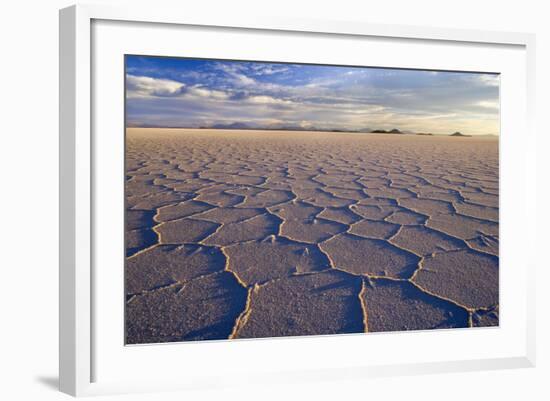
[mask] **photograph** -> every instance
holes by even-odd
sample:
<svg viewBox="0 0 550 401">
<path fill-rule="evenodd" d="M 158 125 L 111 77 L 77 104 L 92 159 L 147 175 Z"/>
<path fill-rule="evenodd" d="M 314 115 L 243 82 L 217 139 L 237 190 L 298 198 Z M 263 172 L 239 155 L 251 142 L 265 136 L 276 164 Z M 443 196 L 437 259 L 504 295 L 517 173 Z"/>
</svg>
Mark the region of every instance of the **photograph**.
<svg viewBox="0 0 550 401">
<path fill-rule="evenodd" d="M 395 68 L 388 66 L 370 66 L 313 64 L 259 60 L 231 60 L 128 54 L 124 55 L 125 170 L 111 172 L 124 178 L 124 263 L 125 345 L 202 341 L 454 329 L 474 330 L 499 326 L 499 182 L 500 74 L 492 72 L 453 71 Z"/>
</svg>

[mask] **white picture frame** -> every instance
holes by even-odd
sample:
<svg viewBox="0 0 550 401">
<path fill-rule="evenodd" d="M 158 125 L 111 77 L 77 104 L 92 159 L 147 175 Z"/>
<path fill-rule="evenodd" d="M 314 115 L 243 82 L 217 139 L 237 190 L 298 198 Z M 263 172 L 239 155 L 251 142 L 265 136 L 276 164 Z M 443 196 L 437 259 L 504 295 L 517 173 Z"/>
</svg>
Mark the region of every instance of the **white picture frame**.
<svg viewBox="0 0 550 401">
<path fill-rule="evenodd" d="M 134 381 L 113 377 L 99 381 L 95 359 L 102 344 L 96 345 L 96 327 L 98 316 L 94 308 L 93 296 L 101 282 L 94 273 L 93 241 L 96 228 L 94 194 L 97 184 L 97 154 L 103 150 L 93 139 L 94 109 L 92 79 L 95 67 L 94 52 L 99 44 L 93 42 L 93 24 L 99 21 L 141 23 L 167 27 L 197 27 L 279 33 L 316 35 L 324 37 L 336 36 L 346 38 L 383 38 L 388 41 L 397 40 L 428 41 L 443 45 L 514 47 L 522 73 L 515 81 L 524 95 L 519 101 L 525 108 L 514 126 L 523 128 L 522 146 L 506 145 L 501 162 L 501 169 L 512 162 L 507 155 L 515 154 L 523 164 L 517 166 L 519 171 L 509 182 L 524 183 L 523 195 L 512 203 L 521 209 L 506 229 L 511 232 L 517 224 L 532 224 L 535 209 L 526 209 L 526 200 L 534 195 L 534 182 L 529 177 L 535 177 L 535 134 L 532 127 L 534 107 L 534 59 L 535 35 L 520 33 L 492 32 L 391 25 L 378 25 L 359 22 L 303 20 L 243 16 L 238 20 L 223 20 L 200 15 L 187 15 L 184 10 L 166 10 L 155 8 L 115 8 L 107 6 L 79 5 L 60 10 L 60 294 L 60 391 L 76 396 L 125 392 L 217 387 L 232 384 L 230 378 L 224 379 L 199 368 L 190 380 L 171 378 Z M 534 285 L 533 271 L 536 261 L 528 257 L 521 268 L 525 279 L 520 281 L 521 291 L 521 334 L 516 334 L 517 350 L 513 354 L 499 353 L 436 361 L 416 361 L 413 356 L 407 363 L 366 363 L 350 366 L 343 360 L 333 366 L 300 367 L 296 370 L 259 370 L 249 379 L 269 383 L 347 377 L 358 379 L 374 376 L 524 367 L 535 366 Z M 254 353 L 272 347 L 275 351 L 291 345 L 300 340 L 299 347 L 313 353 L 319 346 L 335 347 L 343 341 L 361 341 L 357 336 L 302 339 L 254 340 L 243 343 L 230 352 Z M 207 349 L 182 350 L 196 356 Z M 227 342 L 211 344 L 219 353 Z M 454 334 L 444 334 L 454 340 L 463 335 L 459 330 Z M 155 346 L 146 347 L 149 354 L 155 354 Z M 521 248 L 515 251 L 535 255 Z M 405 341 L 394 335 L 391 341 Z M 496 330 L 507 331 L 508 326 Z M 380 334 L 379 339 L 391 334 Z"/>
</svg>

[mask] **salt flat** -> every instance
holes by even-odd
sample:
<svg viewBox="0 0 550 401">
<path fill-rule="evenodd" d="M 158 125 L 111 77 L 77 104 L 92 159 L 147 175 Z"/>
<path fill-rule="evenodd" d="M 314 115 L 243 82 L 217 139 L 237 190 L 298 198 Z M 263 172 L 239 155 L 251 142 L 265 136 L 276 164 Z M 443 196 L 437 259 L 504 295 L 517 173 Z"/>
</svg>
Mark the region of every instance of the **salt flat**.
<svg viewBox="0 0 550 401">
<path fill-rule="evenodd" d="M 499 302 L 498 285 L 499 202 L 498 138 L 454 137 L 291 131 L 258 131 L 128 128 L 126 134 L 126 339 L 129 344 L 213 339 L 244 338 L 488 326 L 498 325 Z"/>
</svg>

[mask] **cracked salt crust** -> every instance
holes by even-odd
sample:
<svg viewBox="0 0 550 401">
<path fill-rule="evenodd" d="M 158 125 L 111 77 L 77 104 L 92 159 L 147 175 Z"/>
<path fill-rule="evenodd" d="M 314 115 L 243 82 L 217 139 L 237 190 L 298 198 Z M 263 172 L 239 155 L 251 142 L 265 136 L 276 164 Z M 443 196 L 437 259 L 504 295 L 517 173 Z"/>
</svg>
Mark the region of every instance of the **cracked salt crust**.
<svg viewBox="0 0 550 401">
<path fill-rule="evenodd" d="M 126 341 L 132 344 L 195 340 L 433 329 L 498 325 L 498 139 L 461 138 L 301 132 L 127 129 L 126 214 Z"/>
</svg>

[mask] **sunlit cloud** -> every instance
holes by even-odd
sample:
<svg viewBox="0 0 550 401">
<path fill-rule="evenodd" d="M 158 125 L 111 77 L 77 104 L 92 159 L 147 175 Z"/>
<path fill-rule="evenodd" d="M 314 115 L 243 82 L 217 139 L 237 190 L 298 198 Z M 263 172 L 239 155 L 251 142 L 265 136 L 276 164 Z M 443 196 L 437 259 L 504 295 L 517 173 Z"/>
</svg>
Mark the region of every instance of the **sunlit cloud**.
<svg viewBox="0 0 550 401">
<path fill-rule="evenodd" d="M 186 84 L 167 79 L 161 79 L 144 76 L 139 76 L 127 75 L 126 82 L 127 98 L 144 97 L 151 97 L 174 96 L 180 94 Z"/>
</svg>

